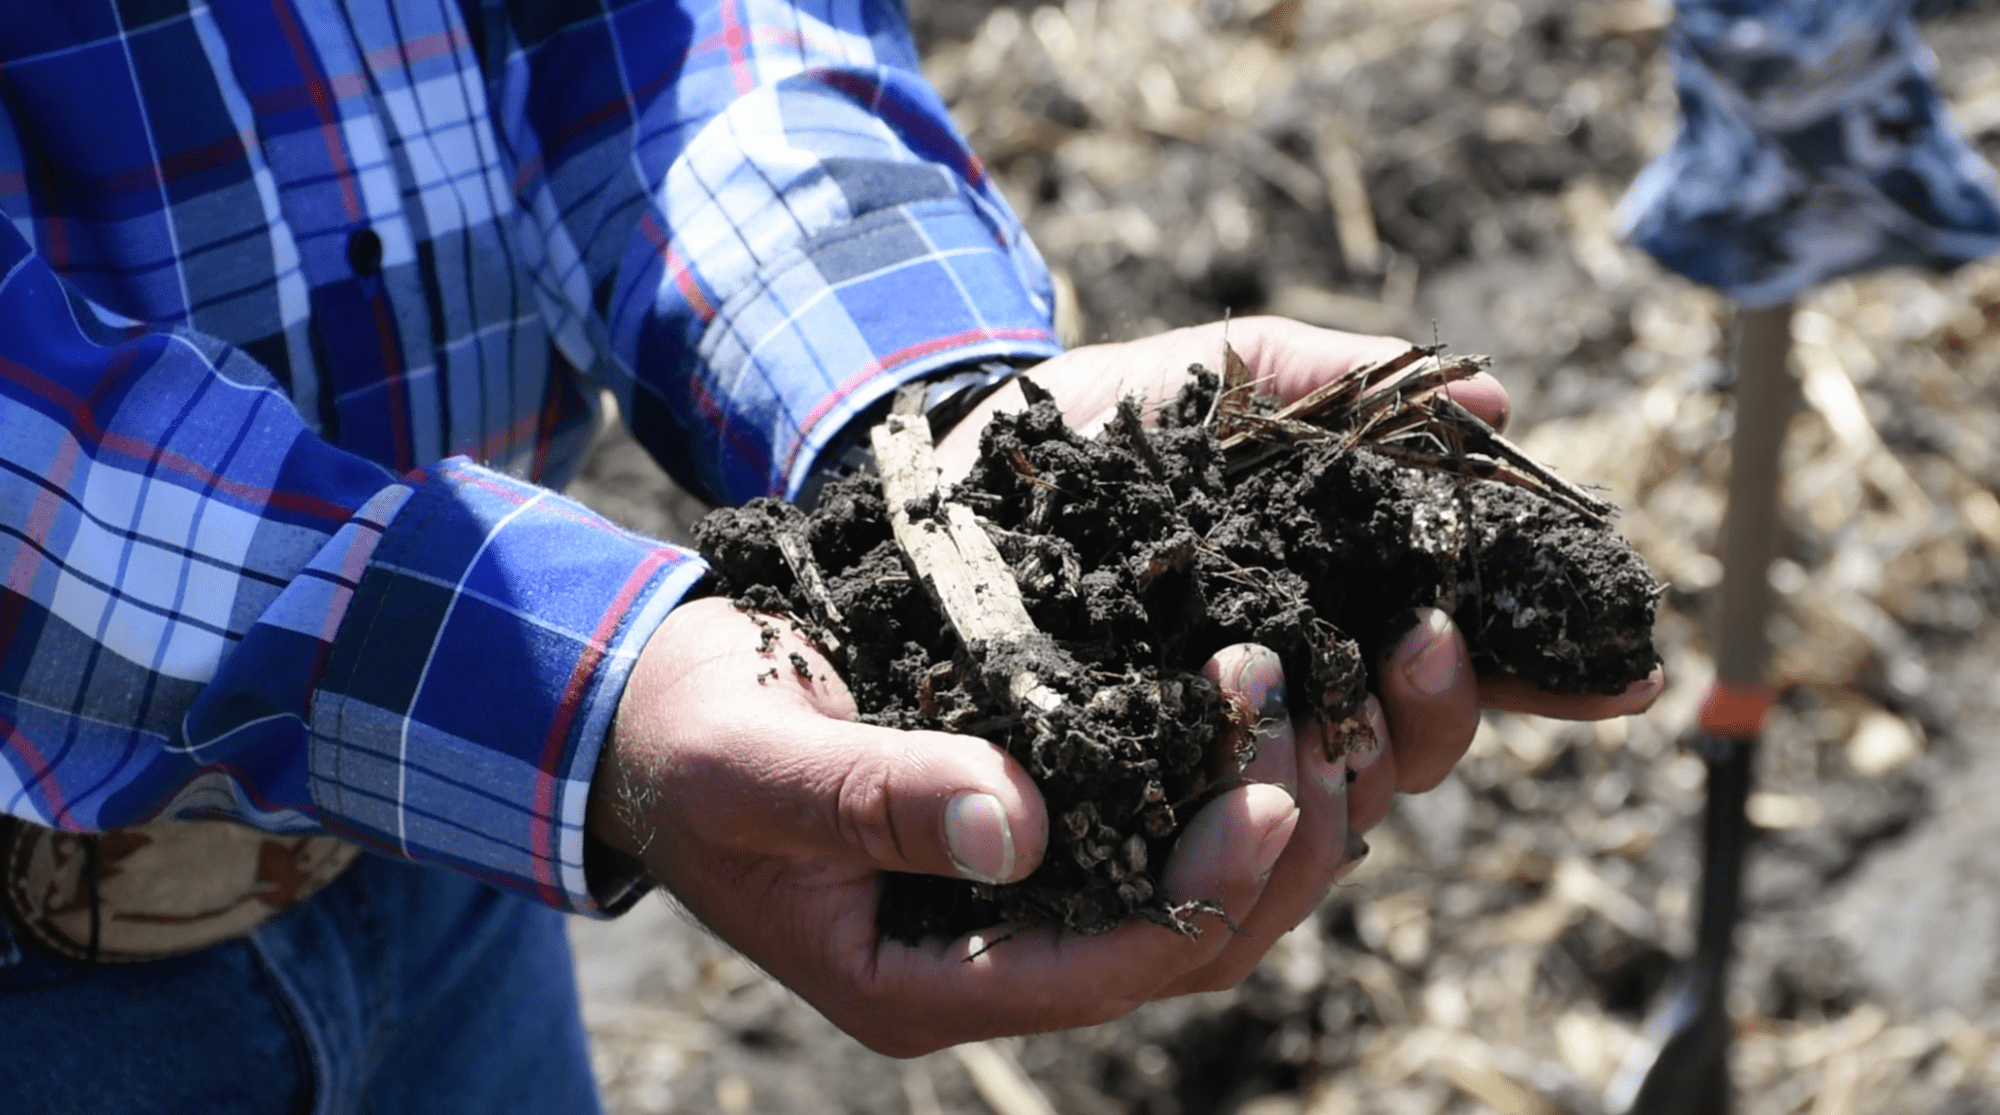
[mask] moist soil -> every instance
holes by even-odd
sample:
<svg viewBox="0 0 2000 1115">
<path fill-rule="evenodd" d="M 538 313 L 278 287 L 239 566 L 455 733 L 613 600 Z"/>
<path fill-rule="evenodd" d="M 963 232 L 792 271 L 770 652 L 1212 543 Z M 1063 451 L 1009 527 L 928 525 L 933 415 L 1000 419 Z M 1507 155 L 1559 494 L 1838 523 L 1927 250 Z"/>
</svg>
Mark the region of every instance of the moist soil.
<svg viewBox="0 0 2000 1115">
<path fill-rule="evenodd" d="M 1534 488 L 1464 475 L 1485 458 L 1455 456 L 1422 429 L 1434 467 L 1409 467 L 1410 439 L 1372 441 L 1343 410 L 1304 431 L 1265 419 L 1265 437 L 1219 435 L 1258 420 L 1218 406 L 1220 378 L 1197 367 L 1187 387 L 1148 424 L 1130 399 L 1097 437 L 1081 436 L 1031 383 L 1031 407 L 992 421 L 970 476 L 944 497 L 971 507 L 1007 564 L 1037 633 L 1006 646 L 961 639 L 893 532 L 881 482 L 871 475 L 833 483 L 812 513 L 773 499 L 715 512 L 695 529 L 721 590 L 746 608 L 785 615 L 817 639 L 841 671 L 865 722 L 979 735 L 1005 748 L 1028 769 L 1050 807 L 1053 846 L 1039 870 L 1017 885 L 992 886 L 925 876 L 896 876 L 886 887 L 878 919 L 885 934 L 909 942 L 1002 924 L 1057 924 L 1080 934 L 1102 933 L 1136 917 L 1193 933 L 1187 914 L 1206 904 L 1171 902 L 1159 874 L 1187 816 L 1238 779 L 1260 715 L 1322 716 L 1333 749 L 1366 739 L 1362 707 L 1380 656 L 1415 624 L 1415 607 L 1437 607 L 1456 617 L 1481 670 L 1512 672 L 1555 692 L 1617 694 L 1659 664 L 1650 634 L 1660 588 L 1636 554 L 1589 509 L 1564 507 Z M 1248 641 L 1271 647 L 1285 664 L 1289 710 L 1252 710 L 1230 701 L 1200 671 L 1219 649 Z M 1025 670 L 1065 700 L 1046 713 L 1009 700 L 1008 682 Z M 939 503 L 911 509 L 911 520 L 942 526 Z M 1391 402 L 1408 418 L 1432 404 Z"/>
</svg>

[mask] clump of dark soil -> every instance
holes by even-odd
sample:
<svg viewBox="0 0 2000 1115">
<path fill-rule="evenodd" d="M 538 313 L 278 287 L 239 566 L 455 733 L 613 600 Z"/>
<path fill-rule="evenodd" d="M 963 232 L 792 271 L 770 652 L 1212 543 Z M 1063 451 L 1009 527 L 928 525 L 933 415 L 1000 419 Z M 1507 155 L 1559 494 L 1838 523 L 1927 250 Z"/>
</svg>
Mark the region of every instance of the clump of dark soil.
<svg viewBox="0 0 2000 1115">
<path fill-rule="evenodd" d="M 1606 525 L 1607 507 L 1545 473 L 1450 400 L 1415 393 L 1470 374 L 1480 363 L 1415 351 L 1285 409 L 1253 396 L 1232 355 L 1227 381 L 1203 370 L 1147 424 L 1129 401 L 1096 437 L 1082 436 L 1030 382 L 1030 408 L 992 421 L 973 473 L 954 490 L 890 504 L 874 476 L 833 483 L 810 515 L 775 499 L 713 513 L 695 531 L 722 589 L 747 607 L 787 614 L 817 638 L 842 673 L 867 722 L 977 734 L 1008 749 L 1038 782 L 1052 817 L 1051 849 L 1032 877 L 1005 887 L 918 876 L 893 876 L 878 915 L 885 934 L 910 941 L 1006 923 L 1057 923 L 1077 933 L 1101 933 L 1135 917 L 1191 932 L 1190 907 L 1169 903 L 1158 877 L 1186 816 L 1231 784 L 1248 760 L 1255 712 L 1233 705 L 1199 672 L 1210 655 L 1235 642 L 1269 645 L 1284 661 L 1292 715 L 1324 717 L 1339 747 L 1366 735 L 1359 714 L 1377 660 L 1408 627 L 1411 608 L 1433 606 L 1455 615 L 1481 670 L 1510 671 L 1558 693 L 1619 693 L 1658 664 L 1650 635 L 1659 588 L 1638 557 Z M 961 527 L 976 520 L 1009 570 L 1032 629 L 964 638 L 938 602 L 937 576 L 913 559 L 891 523 L 899 512 L 908 531 L 949 532 L 954 504 Z"/>
</svg>

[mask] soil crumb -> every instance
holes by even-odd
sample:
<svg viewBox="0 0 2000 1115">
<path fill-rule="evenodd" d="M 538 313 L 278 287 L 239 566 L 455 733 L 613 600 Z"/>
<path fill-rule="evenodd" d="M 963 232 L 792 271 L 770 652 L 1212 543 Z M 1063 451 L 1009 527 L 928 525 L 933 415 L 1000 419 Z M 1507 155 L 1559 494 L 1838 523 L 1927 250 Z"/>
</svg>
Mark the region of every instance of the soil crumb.
<svg viewBox="0 0 2000 1115">
<path fill-rule="evenodd" d="M 1256 712 L 1230 702 L 1199 672 L 1212 654 L 1233 643 L 1261 642 L 1283 659 L 1292 716 L 1323 716 L 1337 748 L 1366 739 L 1361 710 L 1377 663 L 1425 605 L 1454 615 L 1481 670 L 1511 672 L 1556 693 L 1619 693 L 1658 665 L 1651 632 L 1660 588 L 1640 559 L 1605 523 L 1608 509 L 1503 451 L 1512 448 L 1451 403 L 1406 398 L 1413 359 L 1310 414 L 1248 397 L 1203 369 L 1147 423 L 1131 401 L 1093 438 L 1072 430 L 1048 396 L 1029 385 L 1030 407 L 990 423 L 974 471 L 943 500 L 971 508 L 1012 573 L 1037 634 L 1002 646 L 960 640 L 894 536 L 880 480 L 862 476 L 830 484 L 812 513 L 772 499 L 712 513 L 694 532 L 722 590 L 750 609 L 786 614 L 827 649 L 868 723 L 975 734 L 1007 749 L 1034 777 L 1050 808 L 1051 844 L 1041 868 L 1020 883 L 998 887 L 925 876 L 891 876 L 877 917 L 886 935 L 909 942 L 994 926 L 1053 923 L 1089 935 L 1141 918 L 1187 933 L 1203 903 L 1172 903 L 1158 878 L 1186 817 L 1234 782 L 1250 758 Z M 1025 709 L 1007 687 L 1025 672 L 1061 700 Z M 911 520 L 942 518 L 935 502 L 905 509 Z M 1411 350 L 1437 369 L 1434 350 Z"/>
</svg>

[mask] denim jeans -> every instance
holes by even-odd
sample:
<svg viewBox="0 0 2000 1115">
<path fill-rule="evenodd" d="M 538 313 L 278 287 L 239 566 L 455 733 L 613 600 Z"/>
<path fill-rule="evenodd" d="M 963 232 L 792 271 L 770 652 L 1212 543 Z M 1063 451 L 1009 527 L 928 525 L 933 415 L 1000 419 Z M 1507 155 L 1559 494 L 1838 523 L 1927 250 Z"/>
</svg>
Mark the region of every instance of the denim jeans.
<svg viewBox="0 0 2000 1115">
<path fill-rule="evenodd" d="M 81 964 L 50 955 L 0 925 L 0 1110 L 12 1115 L 140 1115 L 147 1113 L 368 1115 L 599 1111 L 562 915 L 449 871 L 367 855 L 324 891 L 266 923 L 249 936 L 185 956 L 140 964 Z"/>
</svg>

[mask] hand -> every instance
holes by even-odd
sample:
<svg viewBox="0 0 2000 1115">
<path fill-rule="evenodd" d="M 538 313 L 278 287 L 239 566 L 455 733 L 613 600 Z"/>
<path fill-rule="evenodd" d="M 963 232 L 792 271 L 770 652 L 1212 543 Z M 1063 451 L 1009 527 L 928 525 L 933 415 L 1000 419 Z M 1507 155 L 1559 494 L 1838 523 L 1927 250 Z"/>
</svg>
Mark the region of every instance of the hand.
<svg viewBox="0 0 2000 1115">
<path fill-rule="evenodd" d="M 1047 842 L 1047 814 L 1025 771 L 1000 749 L 977 739 L 934 732 L 904 732 L 854 723 L 853 700 L 828 663 L 783 621 L 762 620 L 711 597 L 675 608 L 648 643 L 633 671 L 591 797 L 588 825 L 594 836 L 635 857 L 709 928 L 873 1050 L 909 1057 L 967 1040 L 1092 1024 L 1124 1015 L 1177 981 L 1197 979 L 1235 940 L 1219 919 L 1204 915 L 1198 940 L 1137 922 L 1100 937 L 1078 937 L 1046 927 L 1017 931 L 990 949 L 995 933 L 909 947 L 877 936 L 875 915 L 883 870 L 1017 881 L 1039 864 Z M 1218 900 L 1237 923 L 1249 923 L 1278 854 L 1295 844 L 1321 845 L 1344 832 L 1344 814 L 1327 799 L 1345 792 L 1344 782 L 1316 752 L 1297 761 L 1323 788 L 1302 795 L 1314 813 L 1309 842 L 1291 839 L 1305 817 L 1292 795 L 1276 785 L 1241 785 L 1208 805 L 1186 827 L 1162 881 L 1171 896 Z M 779 634 L 765 651 L 759 624 L 773 623 Z"/>
<path fill-rule="evenodd" d="M 1047 813 L 1022 768 L 995 746 L 942 733 L 894 731 L 852 723 L 853 703 L 825 660 L 787 628 L 763 654 L 758 621 L 717 600 L 678 607 L 648 643 L 629 683 L 591 799 L 589 829 L 601 839 L 634 856 L 713 930 L 874 1050 L 908 1056 L 973 1039 L 1090 1024 L 1121 1016 L 1152 998 L 1235 985 L 1280 935 L 1306 916 L 1364 849 L 1357 835 L 1382 819 L 1396 790 L 1434 786 L 1469 744 L 1481 696 L 1462 642 L 1446 623 L 1422 625 L 1396 648 L 1369 712 L 1377 747 L 1329 762 L 1318 723 L 1295 726 L 1283 715 L 1283 676 L 1269 650 L 1239 645 L 1219 653 L 1206 671 L 1259 717 L 1259 756 L 1239 785 L 1191 818 L 1163 875 L 1170 896 L 1218 900 L 1243 937 L 1207 915 L 1195 940 L 1139 922 L 1091 939 L 1043 928 L 1016 932 L 996 949 L 981 934 L 911 948 L 878 938 L 873 919 L 883 870 L 1017 881 L 1037 866 L 1047 843 Z M 1220 366 L 1221 327 L 1207 325 L 1133 343 L 1076 350 L 1035 370 L 1075 423 L 1087 422 L 1130 391 L 1161 399 L 1177 388 L 1190 361 Z M 1231 324 L 1233 347 L 1280 395 L 1293 398 L 1364 363 L 1402 351 L 1402 342 L 1337 334 L 1268 318 Z M 1507 690 L 1504 698 L 1553 714 L 1619 715 L 1648 705 L 1657 688 L 1579 703 Z M 985 404 L 940 446 L 940 463 L 962 474 L 976 450 L 976 429 L 998 407 L 1022 404 L 1016 388 Z M 1493 421 L 1505 416 L 1506 394 L 1483 376 L 1452 387 L 1453 396 Z"/>
</svg>

